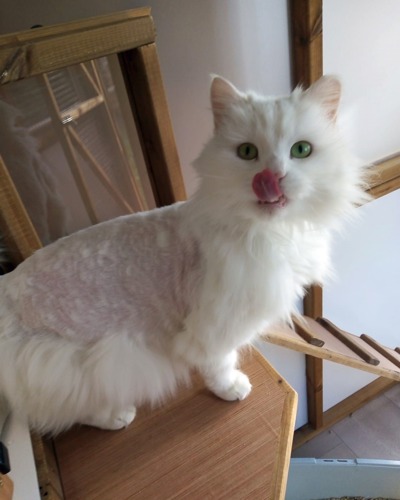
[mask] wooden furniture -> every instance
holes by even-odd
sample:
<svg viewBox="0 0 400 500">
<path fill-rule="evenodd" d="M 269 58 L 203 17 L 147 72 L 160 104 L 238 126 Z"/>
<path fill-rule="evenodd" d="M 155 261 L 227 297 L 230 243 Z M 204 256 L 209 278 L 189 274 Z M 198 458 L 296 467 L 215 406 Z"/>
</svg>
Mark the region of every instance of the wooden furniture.
<svg viewBox="0 0 400 500">
<path fill-rule="evenodd" d="M 55 448 L 66 500 L 110 500 L 126 498 L 148 500 L 225 498 L 229 499 L 284 500 L 298 395 L 294 391 L 256 350 L 247 353 L 241 366 L 248 375 L 254 388 L 248 398 L 240 402 L 226 402 L 215 397 L 197 380 L 193 388 L 182 390 L 177 397 L 158 409 L 140 409 L 137 417 L 129 427 L 121 431 L 105 431 L 83 427 L 73 429 L 55 440 Z"/>
<path fill-rule="evenodd" d="M 317 434 L 328 428 L 394 385 L 394 381 L 389 378 L 381 378 L 369 384 L 327 411 L 323 411 L 323 358 L 331 359 L 324 349 L 310 349 L 310 344 L 305 343 L 302 348 L 291 341 L 287 346 L 306 353 L 306 367 L 308 422 L 304 427 L 296 431 L 294 447 L 299 446 Z M 289 0 L 289 14 L 292 50 L 292 79 L 293 87 L 300 84 L 307 87 L 323 75 L 323 0 Z M 378 161 L 371 170 L 371 182 L 369 191 L 372 196 L 377 198 L 400 188 L 400 155 L 398 154 Z M 321 287 L 314 286 L 309 289 L 304 302 L 304 314 L 313 319 L 323 317 L 323 291 Z M 340 353 L 333 361 L 339 361 Z M 277 343 L 282 342 L 276 339 Z"/>
</svg>

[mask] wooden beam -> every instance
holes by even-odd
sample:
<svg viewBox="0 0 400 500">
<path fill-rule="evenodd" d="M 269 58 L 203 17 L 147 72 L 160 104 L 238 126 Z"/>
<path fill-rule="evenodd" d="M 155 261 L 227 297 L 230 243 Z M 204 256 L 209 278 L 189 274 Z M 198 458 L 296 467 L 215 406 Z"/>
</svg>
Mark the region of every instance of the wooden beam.
<svg viewBox="0 0 400 500">
<path fill-rule="evenodd" d="M 292 72 L 292 78 L 293 86 L 302 85 L 307 87 L 321 77 L 323 72 L 322 57 L 322 0 L 289 0 L 289 12 L 291 27 Z"/>
<path fill-rule="evenodd" d="M 292 82 L 293 86 L 301 85 L 308 87 L 322 76 L 322 0 L 289 0 L 289 10 L 291 38 Z M 308 420 L 315 429 L 323 426 L 323 367 L 322 360 L 306 355 L 307 404 L 308 408 Z M 322 288 L 314 286 L 310 288 L 304 302 L 304 314 L 313 318 L 322 317 Z"/>
<path fill-rule="evenodd" d="M 186 199 L 186 195 L 174 136 L 166 97 L 163 86 L 158 56 L 155 43 L 133 50 L 124 52 L 119 54 L 119 59 L 133 113 L 135 118 L 149 177 L 152 185 L 155 199 L 158 206 L 168 205 L 177 201 L 182 201 Z"/>
<path fill-rule="evenodd" d="M 0 36 L 0 84 L 52 71 L 68 66 L 144 45 L 155 41 L 155 30 L 149 8 L 131 10 L 110 15 L 94 17 L 88 20 L 82 20 L 64 24 Z"/>
<path fill-rule="evenodd" d="M 313 428 L 317 429 L 323 427 L 323 363 L 322 359 L 307 355 L 306 358 L 306 376 L 307 400 L 308 422 Z M 322 288 L 319 286 L 311 286 L 304 300 L 304 314 L 312 318 L 320 317 L 323 315 Z"/>
<path fill-rule="evenodd" d="M 378 198 L 394 191 L 400 188 L 400 153 L 381 160 L 374 165 L 371 170 L 371 183 L 368 191 L 374 198 Z"/>
</svg>

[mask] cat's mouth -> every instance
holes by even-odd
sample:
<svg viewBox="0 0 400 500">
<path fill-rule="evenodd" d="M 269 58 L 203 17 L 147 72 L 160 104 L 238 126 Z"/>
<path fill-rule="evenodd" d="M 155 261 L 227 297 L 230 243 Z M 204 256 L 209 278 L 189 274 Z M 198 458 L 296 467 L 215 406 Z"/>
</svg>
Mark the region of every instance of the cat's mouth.
<svg viewBox="0 0 400 500">
<path fill-rule="evenodd" d="M 273 207 L 283 207 L 287 204 L 287 199 L 282 190 L 281 181 L 284 177 L 277 174 L 268 169 L 264 169 L 263 171 L 257 173 L 254 177 L 252 183 L 252 188 L 255 195 L 257 196 L 259 205 Z"/>
<path fill-rule="evenodd" d="M 281 208 L 285 207 L 287 203 L 287 199 L 285 195 L 283 193 L 278 199 L 271 201 L 262 200 L 258 200 L 258 205 L 263 206 L 272 207 L 276 207 Z"/>
</svg>

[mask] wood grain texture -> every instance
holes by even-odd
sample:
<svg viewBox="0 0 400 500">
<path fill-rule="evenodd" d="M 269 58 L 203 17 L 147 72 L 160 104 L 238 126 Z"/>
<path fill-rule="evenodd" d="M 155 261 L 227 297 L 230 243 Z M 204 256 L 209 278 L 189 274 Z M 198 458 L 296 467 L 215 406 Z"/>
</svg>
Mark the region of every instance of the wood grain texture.
<svg viewBox="0 0 400 500">
<path fill-rule="evenodd" d="M 4 83 L 51 71 L 75 64 L 144 45 L 155 41 L 155 30 L 149 9 L 137 9 L 116 14 L 96 17 L 88 20 L 84 20 L 6 35 L 0 36 L 0 83 Z"/>
<path fill-rule="evenodd" d="M 318 318 L 317 321 L 328 331 L 333 335 L 338 338 L 341 342 L 355 352 L 360 358 L 366 362 L 375 366 L 379 364 L 379 360 L 373 356 L 372 356 L 370 352 L 357 342 L 354 340 L 352 335 L 345 331 L 339 328 L 331 322 L 325 318 Z"/>
<path fill-rule="evenodd" d="M 378 198 L 394 191 L 400 188 L 400 153 L 386 158 L 385 158 L 375 164 L 371 170 L 371 174 L 370 187 L 368 191 L 374 198 Z"/>
<path fill-rule="evenodd" d="M 126 430 L 109 432 L 87 427 L 73 429 L 54 442 L 60 467 L 66 500 L 111 500 L 127 498 L 149 500 L 225 498 L 230 499 L 257 499 L 284 500 L 297 400 L 296 394 L 258 352 L 249 351 L 241 364 L 253 383 L 253 391 L 247 399 L 241 402 L 226 402 L 218 399 L 206 390 L 198 379 L 192 388 L 182 390 L 177 397 L 157 410 L 141 409 L 137 418 Z"/>
<path fill-rule="evenodd" d="M 301 85 L 308 87 L 314 82 L 322 76 L 323 69 L 322 60 L 322 0 L 289 0 L 289 10 L 291 30 L 292 72 L 292 76 L 293 86 Z"/>
<path fill-rule="evenodd" d="M 153 189 L 155 199 L 158 206 L 168 205 L 177 201 L 182 201 L 186 199 L 186 194 L 177 150 L 161 73 L 157 50 L 155 44 L 150 44 L 135 50 L 119 54 L 120 63 L 141 142 L 147 169 Z"/>
<path fill-rule="evenodd" d="M 349 347 L 329 331 L 317 322 L 311 318 L 304 318 L 308 325 L 308 329 L 314 332 L 315 336 L 324 341 L 323 347 L 318 347 L 307 342 L 291 328 L 287 326 L 282 326 L 270 328 L 263 338 L 268 342 L 300 352 L 307 354 L 311 356 L 331 361 L 391 379 L 400 381 L 400 369 L 386 356 L 389 351 L 396 359 L 400 359 L 399 355 L 392 349 L 385 347 L 386 352 L 385 355 L 365 343 L 360 337 L 346 332 L 352 344 L 358 346 L 368 352 L 369 357 L 374 358 L 379 362 L 375 365 L 371 364 L 363 360 L 354 350 L 353 346 Z"/>
<path fill-rule="evenodd" d="M 306 377 L 307 399 L 307 403 L 308 421 L 312 427 L 316 429 L 323 426 L 323 363 L 322 358 L 306 355 Z M 308 288 L 307 293 L 304 299 L 304 314 L 311 318 L 316 318 L 322 316 L 323 312 L 323 291 L 321 286 L 315 285 Z"/>
</svg>

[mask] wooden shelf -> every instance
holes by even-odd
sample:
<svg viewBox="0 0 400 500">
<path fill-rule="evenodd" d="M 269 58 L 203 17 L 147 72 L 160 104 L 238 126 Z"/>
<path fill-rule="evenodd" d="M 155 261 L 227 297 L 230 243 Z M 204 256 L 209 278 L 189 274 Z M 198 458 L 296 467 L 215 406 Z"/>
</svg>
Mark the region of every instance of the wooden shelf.
<svg viewBox="0 0 400 500">
<path fill-rule="evenodd" d="M 394 380 L 400 381 L 400 354 L 397 349 L 393 349 L 383 346 L 369 336 L 363 334 L 359 337 L 340 329 L 328 320 L 321 318 L 317 320 L 304 316 L 302 321 L 296 321 L 294 330 L 286 325 L 270 329 L 263 338 L 268 342 L 295 350 L 318 358 L 325 359 Z"/>
<path fill-rule="evenodd" d="M 253 385 L 253 391 L 245 401 L 231 403 L 220 400 L 207 391 L 198 379 L 192 389 L 185 389 L 166 405 L 156 410 L 140 410 L 136 420 L 126 430 L 110 432 L 87 427 L 75 428 L 55 440 L 55 448 L 66 500 L 83 500 L 127 498 L 134 499 L 171 499 L 218 498 L 241 499 L 245 498 L 284 500 L 298 398 L 295 392 L 256 350 L 251 350 L 243 358 L 242 368 L 248 374 Z"/>
</svg>

